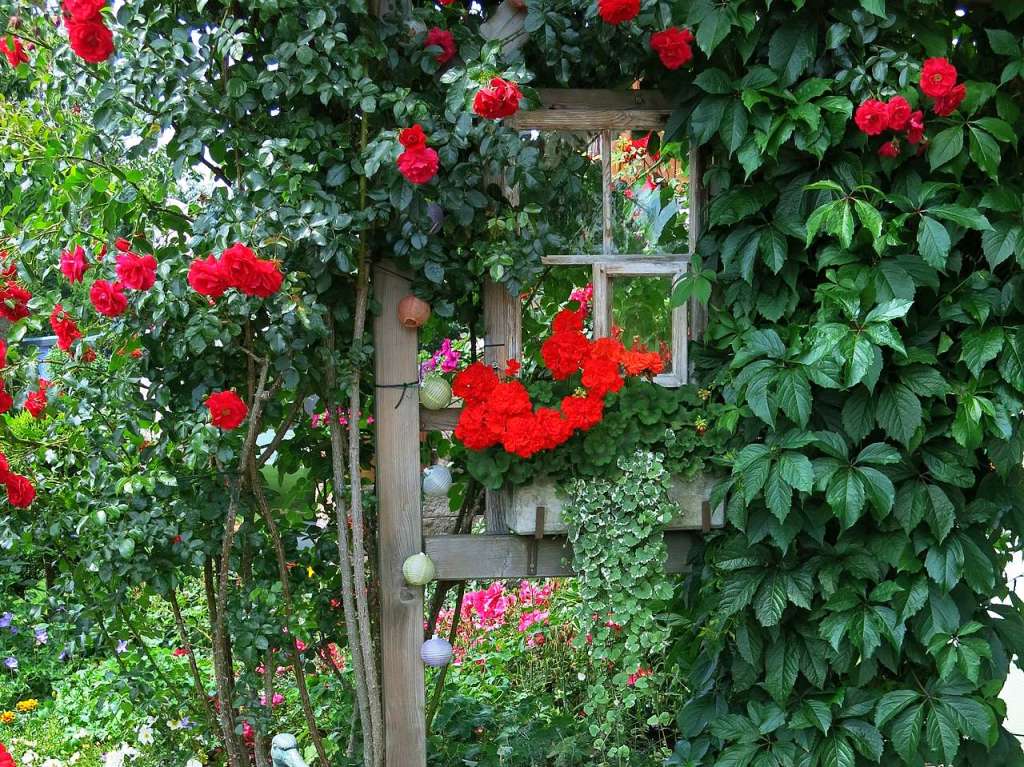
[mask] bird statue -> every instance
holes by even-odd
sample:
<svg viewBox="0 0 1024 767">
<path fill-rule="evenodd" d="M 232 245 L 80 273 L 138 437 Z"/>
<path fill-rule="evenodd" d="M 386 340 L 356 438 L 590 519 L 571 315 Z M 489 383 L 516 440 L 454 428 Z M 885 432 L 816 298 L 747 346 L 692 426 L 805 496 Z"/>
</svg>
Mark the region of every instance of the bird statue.
<svg viewBox="0 0 1024 767">
<path fill-rule="evenodd" d="M 273 767 L 308 767 L 300 754 L 297 741 L 293 734 L 278 734 L 273 738 L 271 746 L 271 755 Z"/>
</svg>

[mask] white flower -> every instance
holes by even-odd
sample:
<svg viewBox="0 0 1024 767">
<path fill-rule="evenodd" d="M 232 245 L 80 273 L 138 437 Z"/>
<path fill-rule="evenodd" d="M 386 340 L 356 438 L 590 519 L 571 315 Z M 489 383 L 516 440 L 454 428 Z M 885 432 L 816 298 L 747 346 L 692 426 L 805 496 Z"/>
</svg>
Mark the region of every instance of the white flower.
<svg viewBox="0 0 1024 767">
<path fill-rule="evenodd" d="M 39 755 L 35 752 L 30 749 L 25 751 L 22 757 L 22 763 L 26 765 L 31 765 L 39 759 Z"/>
<path fill-rule="evenodd" d="M 80 752 L 76 751 L 69 757 L 68 764 L 70 765 L 74 765 L 80 760 L 81 756 Z"/>
<path fill-rule="evenodd" d="M 50 758 L 42 762 L 41 767 L 64 767 L 64 763 L 60 760 L 55 758 Z"/>
<path fill-rule="evenodd" d="M 186 761 L 185 767 L 203 767 L 202 763 L 198 759 L 193 758 Z"/>
<path fill-rule="evenodd" d="M 138 732 L 137 736 L 139 744 L 143 746 L 151 746 L 154 742 L 154 733 L 152 727 L 148 724 L 141 726 Z"/>
</svg>

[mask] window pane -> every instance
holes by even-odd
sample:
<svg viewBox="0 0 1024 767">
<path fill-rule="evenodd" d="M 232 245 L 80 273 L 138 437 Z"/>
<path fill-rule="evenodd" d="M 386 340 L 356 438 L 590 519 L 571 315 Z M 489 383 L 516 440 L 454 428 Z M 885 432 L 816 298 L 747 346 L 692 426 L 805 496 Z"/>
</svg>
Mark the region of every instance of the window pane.
<svg viewBox="0 0 1024 767">
<path fill-rule="evenodd" d="M 671 364 L 672 326 L 672 309 L 670 302 L 672 277 L 646 277 L 617 277 L 612 280 L 612 314 L 613 334 L 618 335 L 626 346 L 640 345 L 651 351 L 659 351 L 666 361 L 666 370 Z"/>
</svg>

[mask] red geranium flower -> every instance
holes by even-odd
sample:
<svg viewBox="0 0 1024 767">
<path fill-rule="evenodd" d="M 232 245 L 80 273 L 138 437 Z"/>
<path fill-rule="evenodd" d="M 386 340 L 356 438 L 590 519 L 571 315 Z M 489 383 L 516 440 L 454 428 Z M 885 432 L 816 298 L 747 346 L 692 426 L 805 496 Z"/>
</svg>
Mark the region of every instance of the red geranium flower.
<svg viewBox="0 0 1024 767">
<path fill-rule="evenodd" d="M 584 357 L 588 353 L 589 343 L 587 339 L 580 331 L 573 330 L 564 332 L 555 332 L 542 344 L 541 355 L 544 362 L 551 372 L 555 380 L 562 380 L 579 371 Z"/>
<path fill-rule="evenodd" d="M 496 76 L 491 80 L 489 85 L 481 88 L 475 95 L 473 103 L 473 110 L 477 115 L 489 119 L 500 119 L 514 115 L 518 111 L 522 95 L 518 84 Z"/>
<path fill-rule="evenodd" d="M 19 284 L 13 281 L 8 281 L 0 291 L 0 316 L 12 322 L 19 320 L 29 315 L 27 303 L 33 295 Z"/>
<path fill-rule="evenodd" d="M 601 356 L 592 355 L 583 362 L 582 383 L 589 393 L 595 396 L 602 396 L 609 392 L 618 392 L 624 384 L 624 377 L 620 374 L 618 361 Z"/>
<path fill-rule="evenodd" d="M 503 434 L 510 418 L 528 414 L 532 412 L 532 406 L 529 395 L 524 385 L 518 379 L 506 382 L 500 382 L 492 388 L 485 402 L 485 424 L 494 434 Z"/>
<path fill-rule="evenodd" d="M 34 499 L 36 491 L 30 480 L 26 477 L 18 474 L 12 473 L 8 474 L 4 483 L 6 485 L 9 503 L 13 506 L 20 508 L 28 508 Z"/>
<path fill-rule="evenodd" d="M 545 447 L 543 436 L 532 411 L 509 419 L 502 431 L 502 445 L 505 451 L 528 459 Z"/>
<path fill-rule="evenodd" d="M 127 299 L 120 283 L 111 283 L 105 280 L 95 280 L 90 289 L 90 301 L 97 312 L 109 317 L 116 317 L 123 313 L 127 307 Z"/>
<path fill-rule="evenodd" d="M 855 123 L 862 132 L 870 136 L 880 135 L 888 126 L 888 110 L 886 104 L 875 99 L 868 99 L 858 106 L 854 116 Z"/>
<path fill-rule="evenodd" d="M 82 20 L 73 19 L 67 24 L 70 44 L 73 51 L 88 63 L 101 63 L 107 60 L 114 51 L 113 36 L 111 32 L 103 23 L 101 18 L 97 18 Z"/>
<path fill-rule="evenodd" d="M 960 84 L 955 86 L 946 94 L 937 98 L 934 104 L 933 109 L 936 115 L 943 116 L 947 116 L 953 113 L 959 106 L 965 98 L 967 93 L 965 85 Z"/>
<path fill-rule="evenodd" d="M 889 101 L 887 105 L 887 126 L 890 130 L 897 131 L 903 131 L 906 127 L 912 112 L 910 105 L 904 97 L 900 96 L 896 96 Z"/>
<path fill-rule="evenodd" d="M 16 37 L 12 37 L 13 42 L 11 46 L 8 45 L 8 37 L 5 35 L 0 38 L 0 53 L 3 53 L 11 67 L 16 67 L 23 63 L 28 63 L 29 59 L 25 51 L 21 40 Z"/>
<path fill-rule="evenodd" d="M 603 416 L 604 401 L 602 397 L 588 395 L 584 397 L 570 396 L 563 398 L 560 408 L 574 429 L 578 429 L 584 431 L 588 430 L 600 422 Z"/>
<path fill-rule="evenodd" d="M 474 450 L 482 450 L 493 446 L 499 442 L 499 436 L 492 433 L 485 423 L 486 406 L 482 404 L 472 404 L 464 407 L 461 413 L 455 429 L 455 436 L 468 448 Z"/>
<path fill-rule="evenodd" d="M 155 284 L 156 278 L 157 260 L 151 255 L 140 256 L 130 252 L 124 252 L 116 258 L 116 272 L 119 282 L 129 289 L 147 291 Z"/>
<path fill-rule="evenodd" d="M 79 244 L 72 250 L 65 250 L 61 253 L 60 260 L 60 270 L 69 281 L 73 283 L 82 281 L 85 273 L 89 267 L 84 250 Z"/>
<path fill-rule="evenodd" d="M 470 403 L 479 402 L 485 399 L 499 382 L 498 376 L 493 369 L 481 362 L 475 362 L 454 377 L 452 389 L 455 396 L 460 397 Z"/>
<path fill-rule="evenodd" d="M 598 12 L 601 18 L 607 23 L 615 25 L 631 20 L 637 16 L 640 10 L 640 0 L 598 0 Z"/>
<path fill-rule="evenodd" d="M 205 403 L 210 412 L 212 424 L 225 430 L 232 430 L 241 424 L 245 419 L 248 413 L 247 407 L 241 398 L 234 391 L 221 391 L 210 394 L 207 398 Z"/>
<path fill-rule="evenodd" d="M 435 26 L 427 34 L 424 43 L 426 47 L 436 46 L 442 50 L 435 56 L 435 60 L 440 64 L 444 64 L 451 60 L 457 54 L 457 48 L 453 33 Z"/>
<path fill-rule="evenodd" d="M 946 58 L 931 58 L 924 61 L 920 78 L 920 88 L 928 96 L 934 99 L 947 95 L 956 86 L 958 74 L 956 69 Z"/>
<path fill-rule="evenodd" d="M 691 44 L 695 38 L 689 29 L 680 29 L 676 27 L 671 27 L 665 30 L 651 34 L 650 43 L 652 50 L 658 54 L 663 65 L 670 70 L 675 70 L 688 63 L 694 58 Z"/>
<path fill-rule="evenodd" d="M 912 113 L 908 121 L 906 133 L 908 142 L 912 144 L 919 144 L 923 137 L 925 128 L 923 111 L 917 110 Z"/>
</svg>

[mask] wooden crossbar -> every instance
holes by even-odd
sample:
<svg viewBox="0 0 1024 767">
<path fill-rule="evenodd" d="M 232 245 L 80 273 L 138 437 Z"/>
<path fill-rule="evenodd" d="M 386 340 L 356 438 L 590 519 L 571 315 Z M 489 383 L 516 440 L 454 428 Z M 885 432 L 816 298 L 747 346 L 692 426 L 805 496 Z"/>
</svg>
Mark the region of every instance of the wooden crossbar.
<svg viewBox="0 0 1024 767">
<path fill-rule="evenodd" d="M 672 112 L 668 99 L 658 91 L 643 90 L 567 89 L 538 89 L 541 105 L 540 109 L 520 111 L 505 122 L 518 130 L 567 131 L 663 130 Z"/>
</svg>

